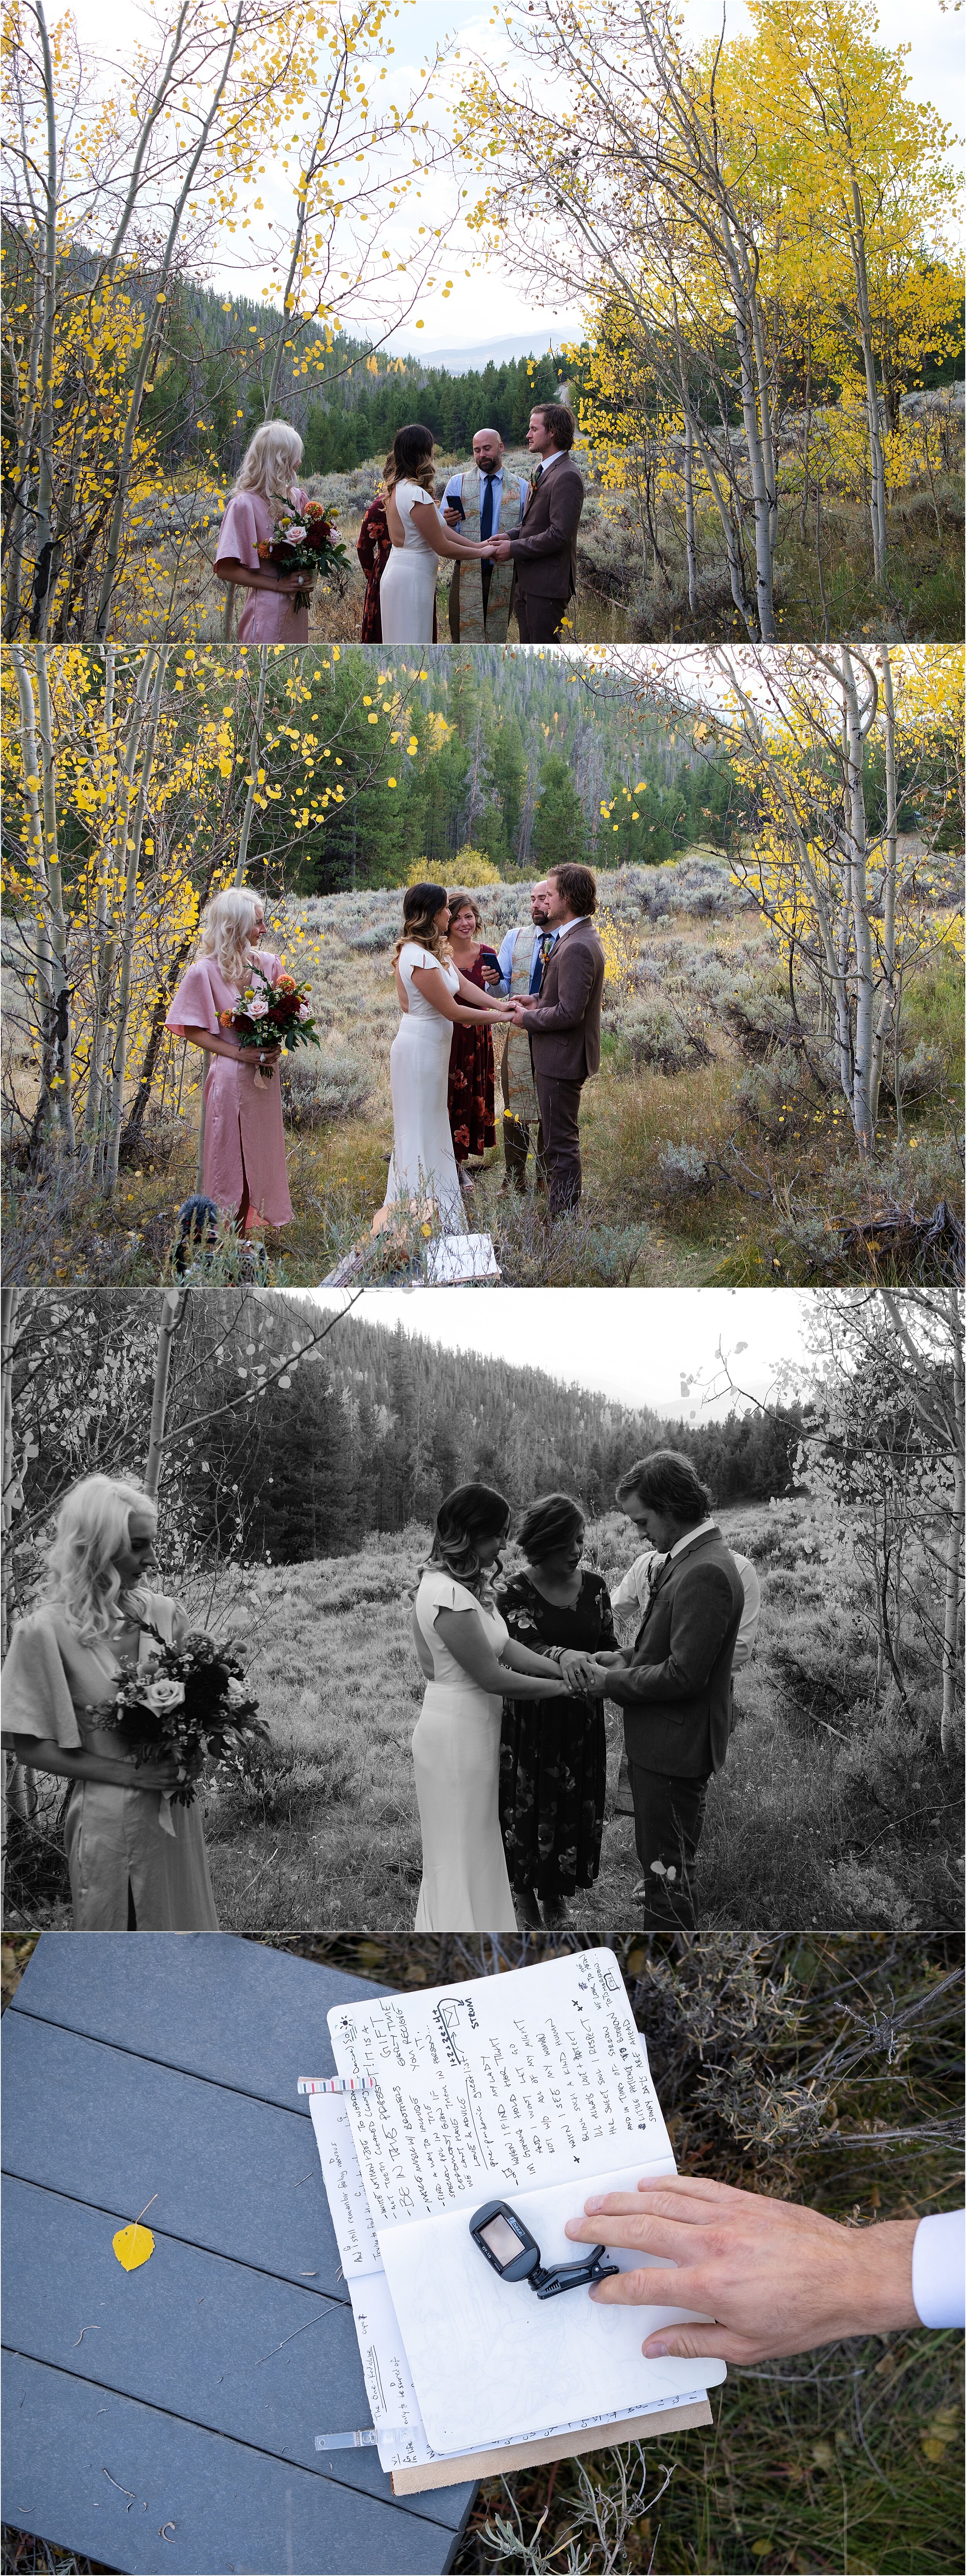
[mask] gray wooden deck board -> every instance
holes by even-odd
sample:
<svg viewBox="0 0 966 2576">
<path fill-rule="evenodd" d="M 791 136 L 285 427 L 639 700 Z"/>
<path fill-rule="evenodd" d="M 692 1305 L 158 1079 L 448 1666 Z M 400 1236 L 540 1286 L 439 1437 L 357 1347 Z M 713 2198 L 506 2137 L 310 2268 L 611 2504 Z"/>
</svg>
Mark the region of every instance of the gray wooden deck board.
<svg viewBox="0 0 966 2576">
<path fill-rule="evenodd" d="M 397 2500 L 373 2450 L 317 2455 L 313 2437 L 369 2421 L 356 2340 L 308 2112 L 294 2092 L 296 2074 L 331 2068 L 325 2013 L 331 2003 L 377 1991 L 362 1981 L 223 1935 L 44 1935 L 4 2019 L 4 2519 L 123 2570 L 257 2571 L 257 2576 L 405 2576 L 448 2568 L 473 2494 L 470 2485 Z M 140 2271 L 125 2275 L 112 2253 L 111 2235 L 147 2203 L 156 2250 Z"/>
</svg>

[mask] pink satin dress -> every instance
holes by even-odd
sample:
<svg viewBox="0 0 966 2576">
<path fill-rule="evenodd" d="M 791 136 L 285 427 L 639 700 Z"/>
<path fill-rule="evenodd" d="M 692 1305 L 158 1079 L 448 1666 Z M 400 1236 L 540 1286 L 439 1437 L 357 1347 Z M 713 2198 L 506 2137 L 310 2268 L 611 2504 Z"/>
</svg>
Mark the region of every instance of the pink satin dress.
<svg viewBox="0 0 966 2576">
<path fill-rule="evenodd" d="M 259 492 L 240 492 L 229 499 L 219 535 L 215 562 L 233 559 L 255 571 L 271 569 L 259 561 L 258 542 L 271 542 L 274 529 L 274 509 Z M 239 592 L 243 603 L 237 629 L 238 640 L 243 643 L 306 643 L 309 639 L 309 623 L 307 607 L 295 612 L 292 595 L 258 590 Z M 290 497 L 294 507 L 301 506 L 306 496 L 302 487 L 293 484 Z"/>
<path fill-rule="evenodd" d="M 202 1187 L 226 1216 L 239 1211 L 246 1177 L 251 1207 L 268 1223 L 278 1227 L 290 1222 L 293 1214 L 287 1183 L 279 1065 L 275 1065 L 271 1079 L 256 1085 L 257 1058 L 236 1060 L 218 1055 L 209 1058 L 205 1084 L 205 1127 Z M 220 1035 L 219 1013 L 236 1008 L 239 991 L 227 983 L 214 957 L 202 957 L 189 966 L 168 1011 L 165 1025 L 179 1036 L 191 1025 Z M 281 972 L 281 960 L 272 952 L 256 951 L 253 958 L 273 983 Z"/>
</svg>

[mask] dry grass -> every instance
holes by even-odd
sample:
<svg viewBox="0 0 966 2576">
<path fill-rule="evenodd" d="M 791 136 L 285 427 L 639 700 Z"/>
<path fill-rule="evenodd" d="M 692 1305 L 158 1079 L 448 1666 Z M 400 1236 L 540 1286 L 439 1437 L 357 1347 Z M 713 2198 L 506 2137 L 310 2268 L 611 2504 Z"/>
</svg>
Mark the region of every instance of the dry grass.
<svg viewBox="0 0 966 2576">
<path fill-rule="evenodd" d="M 862 1171 L 842 1097 L 816 1084 L 782 1040 L 789 1018 L 781 961 L 754 907 L 733 888 L 721 856 L 698 849 L 679 861 L 599 881 L 613 925 L 612 970 L 606 987 L 601 1075 L 583 1093 L 584 1202 L 578 1217 L 548 1228 L 543 1201 L 498 1197 L 503 1170 L 500 1140 L 470 1202 L 475 1230 L 492 1232 L 506 1284 L 798 1284 L 868 1275 L 867 1256 L 843 1252 L 842 1233 L 891 1199 L 924 1215 L 942 1198 L 962 1206 L 961 1158 L 956 1141 L 962 1064 L 962 973 L 938 965 L 910 989 L 904 1010 L 905 1047 L 921 1063 L 899 1143 L 892 1103 L 884 1102 L 876 1166 Z M 399 1021 L 388 952 L 398 915 L 398 891 L 376 889 L 280 905 L 270 930 L 292 968 L 310 981 L 326 1044 L 286 1072 L 288 1168 L 295 1222 L 267 1241 L 271 1279 L 289 1285 L 314 1285 L 365 1232 L 382 1201 L 392 1138 L 388 1053 Z M 53 1169 L 32 1185 L 13 1173 L 6 1248 L 6 1278 L 145 1285 L 165 1274 L 176 1208 L 195 1185 L 199 1096 L 195 1053 L 173 1045 L 156 1111 L 145 1127 L 138 1168 L 123 1169 L 113 1205 L 62 1188 Z M 483 889 L 486 934 L 496 939 L 529 909 L 523 884 Z M 29 1078 L 13 1024 L 7 1031 L 8 1071 L 29 1110 Z"/>
<path fill-rule="evenodd" d="M 718 1514 L 726 1534 L 760 1568 L 764 1602 L 755 1657 L 736 1685 L 737 1720 L 725 1769 L 712 1784 L 696 1881 L 697 1918 L 706 1926 L 817 1927 L 830 1923 L 908 1929 L 960 1921 L 961 1890 L 954 1767 L 939 1758 L 936 1678 L 910 1648 L 906 1705 L 884 1695 L 877 1678 L 869 1617 L 847 1541 L 818 1522 L 810 1503 L 734 1507 Z M 225 1575 L 211 1620 L 251 1644 L 251 1678 L 272 1735 L 262 1784 L 207 1789 L 204 1818 L 220 1922 L 231 1930 L 406 1930 L 413 1920 L 421 1871 L 420 1839 L 410 1746 L 423 1692 L 409 1633 L 409 1600 L 429 1532 L 380 1533 L 354 1555 Z M 609 1789 L 600 1880 L 574 1900 L 571 1919 L 587 1932 L 635 1918 L 632 1890 L 638 1875 L 631 1820 L 613 1812 L 623 1734 L 620 1713 L 607 1709 Z M 7 1924 L 68 1923 L 69 1905 L 53 1804 L 42 1824 L 43 1848 L 14 1825 L 7 1897 Z M 588 1529 L 588 1556 L 614 1581 L 627 1562 L 626 1530 L 613 1514 Z"/>
</svg>

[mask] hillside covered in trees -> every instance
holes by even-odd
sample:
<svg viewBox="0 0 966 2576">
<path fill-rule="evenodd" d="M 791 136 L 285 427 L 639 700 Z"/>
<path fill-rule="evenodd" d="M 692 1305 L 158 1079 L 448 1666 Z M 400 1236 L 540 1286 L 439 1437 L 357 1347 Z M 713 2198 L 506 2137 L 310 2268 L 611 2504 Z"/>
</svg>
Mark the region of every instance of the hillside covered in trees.
<svg viewBox="0 0 966 2576">
<path fill-rule="evenodd" d="M 732 1413 L 724 1422 L 671 1422 L 534 1370 L 439 1348 L 430 1339 L 362 1321 L 350 1312 L 334 1322 L 317 1300 L 280 1294 L 208 1291 L 188 1298 L 174 1346 L 161 1500 L 161 1562 L 169 1577 L 184 1557 L 295 1562 L 353 1552 L 366 1535 L 432 1519 L 443 1493 L 469 1478 L 495 1484 L 518 1511 L 542 1490 L 568 1489 L 594 1514 L 611 1507 L 616 1480 L 632 1460 L 656 1445 L 675 1445 L 691 1456 L 719 1506 L 790 1493 L 802 1418 Z M 19 1600 L 29 1594 L 40 1530 L 70 1482 L 93 1470 L 142 1476 L 146 1460 L 160 1296 L 120 1293 L 90 1298 L 36 1294 L 23 1316 L 13 1375 L 14 1428 L 28 1460 L 14 1560 Z"/>
</svg>

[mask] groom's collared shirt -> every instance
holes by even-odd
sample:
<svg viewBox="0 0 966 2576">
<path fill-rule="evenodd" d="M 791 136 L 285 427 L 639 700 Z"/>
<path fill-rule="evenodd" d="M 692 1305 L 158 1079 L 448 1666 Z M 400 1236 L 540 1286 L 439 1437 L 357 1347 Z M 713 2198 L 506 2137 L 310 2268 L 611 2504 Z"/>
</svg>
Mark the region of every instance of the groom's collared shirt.
<svg viewBox="0 0 966 2576">
<path fill-rule="evenodd" d="M 657 1550 L 646 1550 L 635 1559 L 621 1581 L 610 1593 L 611 1609 L 635 1607 L 642 1618 L 648 1607 L 655 1583 L 664 1567 L 676 1553 L 698 1535 L 698 1530 L 688 1532 L 667 1557 Z M 756 1570 L 751 1560 L 731 1550 L 742 1585 L 745 1603 L 733 1656 L 732 1670 L 736 1671 L 749 1662 L 754 1646 L 761 1605 L 761 1589 Z M 705 1531 L 717 1525 L 708 1521 L 699 1526 Z"/>
<path fill-rule="evenodd" d="M 485 471 L 474 467 L 461 469 L 449 477 L 445 488 L 442 505 L 443 510 L 461 502 L 461 488 L 464 471 L 479 470 L 481 507 L 484 496 Z M 503 496 L 504 470 L 501 466 L 492 476 L 493 499 L 492 524 L 493 529 L 498 528 Z M 509 476 L 508 481 L 517 485 L 519 496 L 519 517 L 522 522 L 524 506 L 529 486 L 525 479 L 515 476 Z"/>
<path fill-rule="evenodd" d="M 501 978 L 500 993 L 509 992 L 515 943 L 519 933 L 516 928 L 506 934 L 498 953 Z M 530 991 L 533 995 L 539 992 L 541 981 L 541 947 L 547 932 L 545 925 L 534 929 L 530 976 Z M 548 960 L 555 944 L 585 916 L 577 916 L 561 924 L 553 925 L 544 963 Z"/>
</svg>

